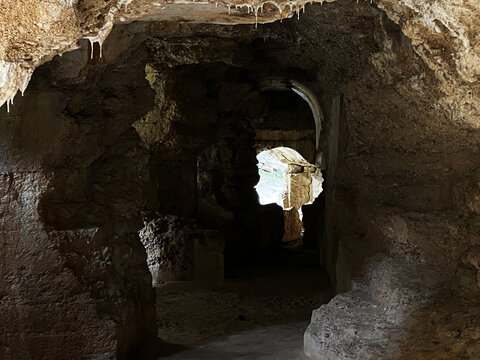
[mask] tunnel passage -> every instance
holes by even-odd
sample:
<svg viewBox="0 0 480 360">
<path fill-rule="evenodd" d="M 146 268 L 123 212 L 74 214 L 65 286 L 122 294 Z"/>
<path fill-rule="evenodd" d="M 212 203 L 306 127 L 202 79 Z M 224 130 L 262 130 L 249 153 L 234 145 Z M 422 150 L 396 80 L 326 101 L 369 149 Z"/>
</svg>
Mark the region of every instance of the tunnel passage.
<svg viewBox="0 0 480 360">
<path fill-rule="evenodd" d="M 302 152 L 311 164 L 321 163 L 322 153 L 319 145 L 323 114 L 311 90 L 300 81 L 272 75 L 278 73 L 290 74 L 298 78 L 310 78 L 310 74 L 301 69 L 283 69 L 258 52 L 257 47 L 262 45 L 255 39 L 249 44 L 228 51 L 240 52 L 249 60 L 241 66 L 221 62 L 216 58 L 189 65 L 177 64 L 178 58 L 150 62 L 146 67 L 158 100 L 156 108 L 133 126 L 151 149 L 151 182 L 146 191 L 151 210 L 163 216 L 175 216 L 193 220 L 198 227 L 217 232 L 217 238 L 222 239 L 225 271 L 240 266 L 252 266 L 273 260 L 261 258 L 280 250 L 284 229 L 283 210 L 270 205 L 260 206 L 255 188 L 259 179 L 256 156 L 259 149 L 283 146 L 289 146 Z M 311 253 L 305 266 L 319 263 L 319 252 L 323 229 L 319 226 L 309 226 L 308 248 Z M 164 39 L 150 39 L 146 45 L 155 56 L 167 46 Z M 323 219 L 324 215 L 311 205 L 311 217 Z M 161 128 L 155 125 L 160 116 L 164 124 Z M 312 202 L 316 196 L 312 196 L 305 203 Z M 315 170 L 319 165 L 306 168 Z M 164 61 L 172 62 L 168 68 Z M 252 62 L 250 57 L 258 58 Z M 213 46 L 207 42 L 204 46 Z"/>
<path fill-rule="evenodd" d="M 285 231 L 285 224 L 303 227 L 297 215 L 302 205 L 312 203 L 321 191 L 321 171 L 294 151 L 268 150 L 288 163 L 290 174 L 286 178 L 288 184 L 292 185 L 292 179 L 305 176 L 310 185 L 292 195 L 303 197 L 304 202 L 287 197 L 284 207 L 297 209 L 286 213 L 291 220 L 285 222 L 282 209 L 271 205 L 260 206 L 255 188 L 259 180 L 256 155 L 259 149 L 285 144 L 301 149 L 312 162 L 319 158 L 316 146 L 316 124 L 308 103 L 291 91 L 259 91 L 256 69 L 228 67 L 223 64 L 205 64 L 179 67 L 178 71 L 164 73 L 159 95 L 182 116 L 171 117 L 169 128 L 171 141 L 153 146 L 159 146 L 151 160 L 152 181 L 148 195 L 152 197 L 152 211 L 164 216 L 176 216 L 186 219 L 185 224 L 193 221 L 196 227 L 216 232 L 217 239 L 222 239 L 224 246 L 218 247 L 219 254 L 225 254 L 225 269 L 241 266 L 259 266 L 263 262 L 268 263 L 272 252 L 279 251 Z M 316 252 L 320 246 L 322 235 L 319 229 L 309 228 L 310 238 L 309 249 Z M 141 136 L 147 129 L 149 116 L 155 116 L 155 110 L 135 126 Z M 308 266 L 319 262 L 319 256 L 312 253 Z M 190 137 L 192 128 L 203 135 L 194 140 Z M 323 218 L 323 214 L 312 208 L 310 216 Z M 173 279 L 196 279 L 192 271 L 189 276 L 182 275 Z M 301 228 L 298 236 L 286 235 L 300 244 Z M 186 83 L 188 77 L 189 83 L 188 89 L 178 85 Z M 165 263 L 170 263 L 173 259 L 165 259 Z M 158 270 L 154 276 L 158 281 Z"/>
<path fill-rule="evenodd" d="M 136 130 L 149 145 L 153 153 L 150 163 L 151 183 L 145 190 L 151 209 L 144 214 L 145 227 L 140 231 L 140 237 L 147 251 L 147 260 L 157 294 L 157 310 L 160 323 L 159 334 L 167 341 L 188 344 L 219 337 L 218 333 L 231 334 L 273 326 L 272 331 L 288 332 L 289 327 L 300 329 L 308 318 L 313 304 L 321 304 L 331 297 L 331 286 L 325 270 L 319 266 L 319 250 L 323 236 L 322 227 L 315 227 L 325 216 L 313 202 L 321 191 L 322 177 L 320 167 L 313 164 L 319 157 L 317 126 L 310 104 L 293 91 L 290 80 L 282 80 L 282 88 L 274 89 L 264 81 L 272 73 L 285 72 L 274 64 L 268 69 L 254 61 L 237 66 L 214 60 L 191 65 L 177 64 L 173 70 L 153 61 L 146 66 L 156 93 L 158 110 L 154 109 L 143 119 L 135 124 Z M 259 181 L 257 154 L 263 149 L 282 160 L 289 169 L 284 180 L 292 190 L 284 200 L 285 209 L 292 209 L 285 215 L 282 207 L 275 204 L 261 204 L 255 187 Z M 310 235 L 307 247 L 303 243 L 303 226 L 298 215 L 303 205 L 311 208 L 306 211 L 305 233 Z M 153 125 L 160 116 L 164 126 L 158 134 L 163 141 L 153 141 L 156 129 Z M 243 52 L 256 52 L 258 39 L 242 47 Z M 298 69 L 285 71 L 299 76 L 304 72 Z M 305 153 L 308 161 L 293 148 Z M 292 305 L 296 297 L 302 297 L 301 301 Z M 301 227 L 294 236 L 294 225 Z"/>
<path fill-rule="evenodd" d="M 319 114 L 314 115 L 311 103 L 291 89 L 308 88 L 313 75 L 300 68 L 287 68 L 271 60 L 261 49 L 266 45 L 256 38 L 240 46 L 234 42 L 225 40 L 229 51 L 222 50 L 226 56 L 242 53 L 241 66 L 217 57 L 219 52 L 196 50 L 213 57 L 191 64 L 184 64 L 175 56 L 155 60 L 175 43 L 181 53 L 183 44 L 176 38 L 168 39 L 157 38 L 146 41 L 153 60 L 146 65 L 147 77 L 155 92 L 156 107 L 133 126 L 148 146 L 152 154 L 150 161 L 150 182 L 144 191 L 150 208 L 144 215 L 144 227 L 139 234 L 147 252 L 147 260 L 158 298 L 159 332 L 167 341 L 188 343 L 188 335 L 193 343 L 222 331 L 227 334 L 269 326 L 305 326 L 313 304 L 323 304 L 331 295 L 331 286 L 324 268 L 319 266 L 324 216 L 320 203 L 325 200 L 315 198 L 321 191 L 321 162 L 320 125 L 316 120 L 324 118 L 317 99 L 313 107 Z M 282 207 L 275 204 L 261 205 L 255 187 L 259 181 L 257 154 L 264 149 L 285 160 L 289 171 L 286 179 L 290 187 L 296 188 L 285 200 L 285 209 L 294 209 L 285 215 Z M 210 49 L 218 44 L 207 38 L 201 40 L 202 48 Z M 298 214 L 303 205 L 305 209 L 305 237 Z M 202 335 L 198 329 L 203 326 L 209 329 Z M 294 184 L 299 178 L 303 185 L 301 189 Z M 293 224 L 301 227 L 294 236 Z M 291 306 L 297 296 L 305 298 Z M 215 288 L 215 297 L 206 290 Z M 232 308 L 224 306 L 224 302 L 233 304 Z M 194 311 L 195 306 L 205 311 Z M 312 98 L 313 89 L 306 98 Z M 172 318 L 171 313 L 180 314 Z"/>
</svg>

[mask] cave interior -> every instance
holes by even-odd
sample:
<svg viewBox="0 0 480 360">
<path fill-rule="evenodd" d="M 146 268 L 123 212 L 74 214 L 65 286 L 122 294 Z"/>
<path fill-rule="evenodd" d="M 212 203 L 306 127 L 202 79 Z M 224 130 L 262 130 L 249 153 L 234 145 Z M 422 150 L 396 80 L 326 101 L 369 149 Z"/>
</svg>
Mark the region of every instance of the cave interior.
<svg viewBox="0 0 480 360">
<path fill-rule="evenodd" d="M 462 6 L 422 5 L 420 1 L 329 1 L 324 3 L 270 2 L 222 3 L 91 0 L 55 1 L 48 4 L 6 0 L 8 11 L 0 15 L 0 105 L 0 302 L 0 360 L 207 359 L 335 360 L 392 359 L 480 359 L 480 40 L 474 26 L 480 27 L 480 5 L 468 0 Z M 65 20 L 72 8 L 77 20 Z M 35 19 L 52 18 L 41 27 Z"/>
</svg>

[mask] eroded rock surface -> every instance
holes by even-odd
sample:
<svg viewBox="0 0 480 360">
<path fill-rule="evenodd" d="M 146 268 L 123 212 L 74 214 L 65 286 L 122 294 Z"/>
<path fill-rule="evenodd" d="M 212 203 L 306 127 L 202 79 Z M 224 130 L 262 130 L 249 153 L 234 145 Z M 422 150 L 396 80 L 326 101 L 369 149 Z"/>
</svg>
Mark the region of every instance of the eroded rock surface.
<svg viewBox="0 0 480 360">
<path fill-rule="evenodd" d="M 163 282 L 187 280 L 211 283 L 220 283 L 223 279 L 223 255 L 224 241 L 218 232 L 204 230 L 200 228 L 190 220 L 170 215 L 163 216 L 157 215 L 151 220 L 145 222 L 145 226 L 140 232 L 140 238 L 147 251 L 147 262 L 153 278 L 153 284 L 157 285 Z"/>
<path fill-rule="evenodd" d="M 0 147 L 2 154 L 1 218 L 0 313 L 0 359 L 125 358 L 134 346 L 154 336 L 156 327 L 153 295 L 150 275 L 146 266 L 146 255 L 136 232 L 142 227 L 139 211 L 143 209 L 142 187 L 146 179 L 141 175 L 147 172 L 148 154 L 132 125 L 136 118 L 141 118 L 153 104 L 153 93 L 145 77 L 144 67 L 133 60 L 127 73 L 118 65 L 132 54 L 124 52 L 122 61 L 88 69 L 76 68 L 85 58 L 85 52 L 79 51 L 68 57 L 76 60 L 56 68 L 59 59 L 38 70 L 32 81 L 29 95 L 19 100 L 11 113 L 1 112 L 2 132 Z"/>
</svg>

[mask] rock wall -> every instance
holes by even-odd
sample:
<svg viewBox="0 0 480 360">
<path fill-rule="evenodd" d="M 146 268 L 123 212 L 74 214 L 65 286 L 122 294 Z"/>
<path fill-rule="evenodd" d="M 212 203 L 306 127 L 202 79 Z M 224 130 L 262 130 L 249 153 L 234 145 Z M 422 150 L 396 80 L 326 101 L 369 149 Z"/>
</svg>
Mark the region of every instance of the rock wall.
<svg viewBox="0 0 480 360">
<path fill-rule="evenodd" d="M 156 330 L 154 302 L 144 249 L 139 241 L 137 232 L 142 227 L 139 212 L 143 206 L 142 186 L 148 176 L 148 153 L 131 125 L 153 106 L 153 93 L 145 77 L 144 67 L 133 54 L 141 54 L 142 48 L 132 48 L 120 58 L 91 67 L 86 65 L 87 55 L 85 51 L 77 51 L 62 60 L 58 58 L 38 70 L 26 95 L 16 102 L 17 107 L 8 113 L 2 108 L 1 163 L 1 192 L 0 253 L 2 258 L 0 268 L 0 359 L 55 359 L 126 358 L 130 350 L 141 342 L 155 336 Z"/>
<path fill-rule="evenodd" d="M 338 136 L 337 156 L 333 176 L 330 175 L 332 162 L 327 160 L 326 188 L 328 221 L 327 226 L 326 262 L 340 292 L 349 291 L 334 298 L 331 303 L 314 312 L 311 325 L 305 335 L 305 352 L 314 359 L 398 359 L 417 358 L 448 359 L 452 358 L 473 359 L 476 350 L 475 337 L 466 334 L 479 324 L 467 309 L 477 307 L 470 297 L 478 292 L 475 282 L 477 269 L 465 258 L 478 244 L 477 215 L 469 210 L 465 216 L 465 199 L 476 197 L 475 192 L 464 192 L 459 203 L 458 191 L 477 178 L 478 146 L 478 116 L 462 110 L 469 98 L 454 104 L 454 98 L 440 91 L 442 79 L 430 69 L 429 61 L 419 58 L 406 37 L 376 9 L 369 23 L 373 25 L 373 32 L 361 35 L 357 30 L 356 44 L 349 44 L 349 48 L 361 49 L 360 59 L 340 77 L 347 81 L 338 88 L 342 94 L 338 99 L 333 93 L 323 109 L 330 125 L 329 144 Z M 457 337 L 448 332 L 454 322 L 462 335 Z M 360 40 L 370 37 L 373 41 L 371 48 Z M 456 314 L 450 317 L 438 316 L 438 311 Z M 335 38 L 336 43 L 343 43 L 344 38 Z M 460 91 L 471 91 L 470 84 Z M 329 252 L 336 260 L 329 263 Z M 357 18 L 356 27 L 363 21 Z M 343 47 L 341 54 L 350 51 Z M 452 318 L 465 319 L 455 322 Z"/>
<path fill-rule="evenodd" d="M 171 215 L 153 214 L 144 218 L 145 226 L 140 232 L 140 238 L 147 252 L 147 262 L 155 285 L 165 282 L 180 281 L 195 281 L 207 285 L 217 285 L 223 282 L 224 270 L 223 250 L 225 241 L 221 232 L 212 230 L 205 230 L 201 228 L 192 220 Z"/>
</svg>

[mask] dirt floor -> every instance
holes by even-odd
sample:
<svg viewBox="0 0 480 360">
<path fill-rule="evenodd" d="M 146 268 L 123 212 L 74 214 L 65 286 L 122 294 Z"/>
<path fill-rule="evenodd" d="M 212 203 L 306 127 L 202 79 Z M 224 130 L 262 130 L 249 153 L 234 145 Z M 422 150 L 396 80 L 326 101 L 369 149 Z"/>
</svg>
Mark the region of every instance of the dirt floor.
<svg viewBox="0 0 480 360">
<path fill-rule="evenodd" d="M 157 313 L 159 328 L 159 338 L 172 345 L 171 354 L 159 357 L 159 359 L 207 359 L 211 360 L 236 359 L 274 359 L 278 360 L 307 359 L 303 354 L 303 334 L 309 323 L 312 310 L 327 302 L 333 294 L 325 272 L 320 269 L 279 269 L 257 270 L 253 269 L 236 271 L 234 277 L 217 288 L 206 288 L 190 282 L 167 283 L 157 288 Z"/>
</svg>

